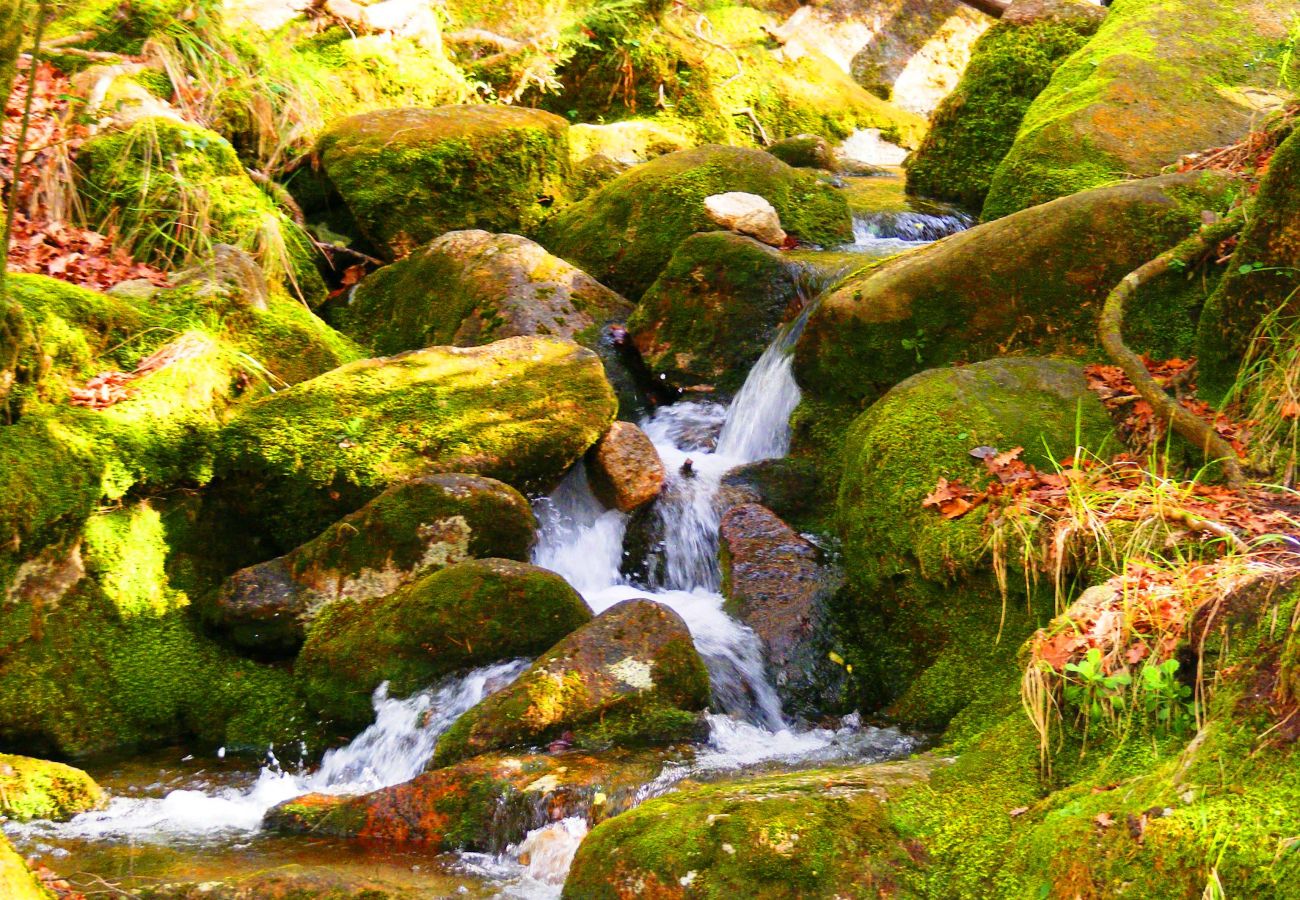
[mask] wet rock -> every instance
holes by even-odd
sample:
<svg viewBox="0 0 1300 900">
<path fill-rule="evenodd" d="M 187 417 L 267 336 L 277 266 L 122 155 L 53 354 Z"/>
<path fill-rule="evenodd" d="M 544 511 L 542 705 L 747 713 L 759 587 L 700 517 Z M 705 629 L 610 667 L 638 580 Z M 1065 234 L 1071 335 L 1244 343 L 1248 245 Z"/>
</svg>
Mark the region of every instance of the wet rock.
<svg viewBox="0 0 1300 900">
<path fill-rule="evenodd" d="M 835 648 L 829 603 L 840 583 L 834 572 L 820 562 L 818 550 L 769 510 L 759 504 L 742 504 L 725 513 L 720 524 L 720 550 L 723 578 L 723 590 L 729 612 L 752 629 L 762 642 L 768 666 L 786 711 L 809 719 L 821 714 L 844 711 L 846 677 L 844 667 L 831 659 Z"/>
<path fill-rule="evenodd" d="M 834 149 L 828 140 L 818 135 L 802 134 L 777 141 L 766 148 L 768 152 L 790 165 L 799 168 L 814 168 L 833 172 L 838 170 L 838 161 Z"/>
<path fill-rule="evenodd" d="M 510 843 L 517 843 L 530 830 L 572 815 L 597 823 L 635 806 L 637 790 L 657 776 L 667 758 L 662 752 L 613 750 L 595 754 L 576 751 L 547 755 L 520 755 L 484 754 L 448 767 L 429 771 L 408 782 L 356 797 L 314 794 L 291 800 L 268 811 L 263 826 L 283 834 L 313 834 L 386 842 L 424 845 L 428 850 L 453 849 L 500 852 Z"/>
<path fill-rule="evenodd" d="M 571 166 L 566 121 L 549 113 L 520 107 L 479 105 L 381 110 L 357 115 L 331 124 L 319 139 L 316 150 L 330 183 L 346 204 L 362 234 L 390 259 L 399 259 L 441 234 L 458 229 L 482 228 L 490 231 L 532 233 L 566 198 Z"/>
<path fill-rule="evenodd" d="M 430 571 L 473 558 L 495 557 L 526 561 L 534 539 L 535 521 L 527 500 L 514 489 L 493 479 L 470 475 L 450 474 L 418 477 L 392 486 L 366 505 L 328 528 L 320 535 L 286 555 L 236 572 L 220 587 L 208 616 L 240 646 L 272 652 L 297 650 L 307 628 L 323 607 L 338 601 L 364 600 L 386 596 Z"/>
<path fill-rule="evenodd" d="M 841 404 L 866 404 L 905 377 L 923 368 L 1023 351 L 1085 354 L 1098 348 L 1097 319 L 1106 295 L 1125 275 L 1201 227 L 1203 209 L 1218 208 L 1229 182 L 1199 173 L 1162 176 L 1091 190 L 979 226 L 894 258 L 845 280 L 822 298 L 795 350 L 795 369 L 800 384 L 809 394 Z M 1161 359 L 1189 352 L 1205 290 L 1202 279 L 1174 278 L 1140 291 L 1130 306 L 1125 335 L 1131 346 Z"/>
<path fill-rule="evenodd" d="M 561 212 L 546 227 L 543 242 L 551 251 L 584 269 L 598 280 L 630 298 L 638 299 L 668 262 L 677 246 L 690 234 L 715 228 L 704 207 L 705 198 L 730 191 L 760 195 L 773 205 L 785 230 L 810 243 L 829 245 L 851 240 L 852 228 L 847 206 L 836 190 L 809 173 L 789 167 L 771 155 L 759 150 L 712 145 L 665 155 L 630 170 L 591 195 Z"/>
<path fill-rule="evenodd" d="M 37 819 L 65 821 L 76 815 L 101 807 L 107 799 L 103 791 L 88 774 L 71 766 L 22 756 L 0 754 L 0 817 L 22 822 Z"/>
<path fill-rule="evenodd" d="M 823 472 L 810 460 L 787 457 L 756 462 L 730 469 L 723 477 L 719 492 L 719 508 L 722 513 L 743 503 L 758 503 L 773 511 L 779 517 L 801 531 L 823 530 L 819 521 L 828 505 L 833 505 L 834 497 L 827 484 Z"/>
<path fill-rule="evenodd" d="M 570 186 L 573 200 L 581 200 L 626 172 L 631 166 L 619 162 L 601 153 L 596 153 L 574 164 L 574 176 Z"/>
<path fill-rule="evenodd" d="M 1269 0 L 1247 0 L 1227 5 L 1216 0 L 1158 0 L 1114 5 L 1096 36 L 1057 69 L 1048 85 L 1029 106 L 1013 146 L 996 170 L 982 213 L 989 220 L 1120 179 L 1156 175 L 1185 154 L 1235 143 L 1266 112 L 1286 103 L 1277 93 L 1278 75 L 1272 66 L 1258 62 L 1285 39 L 1292 14 L 1287 4 Z"/>
<path fill-rule="evenodd" d="M 684 623 L 674 611 L 648 600 L 630 600 L 619 603 L 550 649 L 512 685 L 487 699 L 461 717 L 439 740 L 433 761 L 444 766 L 470 756 L 502 748 L 543 745 L 569 731 L 576 746 L 599 747 L 664 743 L 697 737 L 702 723 L 698 714 L 709 702 L 709 678 Z"/>
<path fill-rule="evenodd" d="M 329 605 L 312 622 L 294 670 L 311 705 L 341 726 L 361 727 L 372 719 L 370 695 L 385 680 L 395 696 L 409 694 L 456 670 L 537 654 L 589 621 L 592 615 L 583 600 L 559 575 L 528 564 L 500 558 L 462 562 L 429 574 L 386 596 Z"/>
<path fill-rule="evenodd" d="M 333 867 L 291 864 L 273 867 L 253 874 L 235 876 L 223 880 L 152 885 L 135 895 L 144 900 L 416 900 L 427 893 L 423 886 L 415 888 L 380 877 L 367 877 L 344 873 Z"/>
<path fill-rule="evenodd" d="M 707 214 L 714 223 L 728 230 L 753 237 L 770 246 L 781 247 L 788 237 L 781 226 L 780 219 L 774 207 L 764 197 L 744 192 L 729 192 L 706 197 L 704 203 Z"/>
<path fill-rule="evenodd" d="M 433 348 L 353 363 L 245 407 L 225 428 L 218 471 L 221 482 L 213 488 L 244 514 L 246 521 L 271 535 L 283 553 L 308 540 L 397 481 L 440 472 L 468 472 L 496 478 L 522 491 L 549 490 L 572 464 L 607 431 L 615 416 L 616 402 L 597 355 L 576 345 L 549 339 L 517 337 L 476 348 Z"/>
<path fill-rule="evenodd" d="M 631 311 L 631 304 L 578 269 L 548 253 L 543 247 L 519 235 L 472 230 L 446 233 L 399 262 L 376 271 L 359 285 L 350 304 L 340 315 L 342 331 L 385 354 L 437 345 L 476 346 L 509 337 L 535 335 L 576 341 L 594 348 L 601 327 L 612 321 L 623 321 Z"/>
<path fill-rule="evenodd" d="M 663 488 L 665 477 L 664 467 L 652 442 L 638 426 L 626 422 L 615 422 L 609 431 L 588 453 L 587 474 L 593 490 L 603 503 L 624 512 L 630 512 L 654 500 Z"/>
<path fill-rule="evenodd" d="M 709 386 L 727 394 L 739 389 L 751 368 L 773 338 L 782 320 L 801 303 L 801 290 L 797 273 L 777 252 L 748 237 L 727 232 L 707 232 L 686 237 L 647 292 L 628 323 L 630 334 L 651 372 L 682 388 Z"/>
</svg>

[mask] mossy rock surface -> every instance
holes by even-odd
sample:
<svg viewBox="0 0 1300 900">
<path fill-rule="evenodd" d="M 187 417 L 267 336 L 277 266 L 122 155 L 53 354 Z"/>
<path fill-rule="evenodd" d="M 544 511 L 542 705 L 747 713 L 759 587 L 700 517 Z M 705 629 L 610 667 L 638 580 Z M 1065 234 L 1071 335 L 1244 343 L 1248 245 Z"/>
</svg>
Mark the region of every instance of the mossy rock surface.
<svg viewBox="0 0 1300 900">
<path fill-rule="evenodd" d="M 596 349 L 602 328 L 612 321 L 624 321 L 633 309 L 630 303 L 577 268 L 548 253 L 543 247 L 521 236 L 473 230 L 446 233 L 401 261 L 376 271 L 359 285 L 349 305 L 340 314 L 345 332 L 384 355 L 434 345 L 476 346 L 509 337 L 534 335 L 575 341 Z"/>
<path fill-rule="evenodd" d="M 571 168 L 566 121 L 544 111 L 505 106 L 446 106 L 429 109 L 390 109 L 356 115 L 330 125 L 320 138 L 316 150 L 329 180 L 351 212 L 363 235 L 391 260 L 401 258 L 428 241 L 451 230 L 470 229 L 531 234 L 566 200 Z"/>
<path fill-rule="evenodd" d="M 838 165 L 835 150 L 825 138 L 819 135 L 804 134 L 792 136 L 775 142 L 766 148 L 767 151 L 789 165 L 799 168 L 810 168 L 831 171 L 837 171 Z"/>
<path fill-rule="evenodd" d="M 440 738 L 434 756 L 434 765 L 447 765 L 476 754 L 504 748 L 539 746 L 561 737 L 580 746 L 597 748 L 673 742 L 698 736 L 700 729 L 699 713 L 709 702 L 709 678 L 684 622 L 673 610 L 648 600 L 631 600 L 618 603 L 550 649 L 517 681 L 467 712 Z"/>
<path fill-rule="evenodd" d="M 80 770 L 64 764 L 22 756 L 0 754 L 0 816 L 19 821 L 38 819 L 64 821 L 78 814 L 98 808 L 107 801 L 102 790 L 89 775 Z"/>
<path fill-rule="evenodd" d="M 616 401 L 596 354 L 570 343 L 538 338 L 513 338 L 476 348 L 433 348 L 353 363 L 244 407 L 225 429 L 218 469 L 223 482 L 217 489 L 238 508 L 244 509 L 285 552 L 308 540 L 397 481 L 446 471 L 479 474 L 499 479 L 522 491 L 547 491 L 608 428 L 616 413 Z"/>
<path fill-rule="evenodd" d="M 222 586 L 205 613 L 240 646 L 272 652 L 297 650 L 311 621 L 330 603 L 384 597 L 428 572 L 472 558 L 492 557 L 526 561 L 535 537 L 536 523 L 529 502 L 516 490 L 491 478 L 445 473 L 400 482 L 289 554 L 236 572 Z"/>
<path fill-rule="evenodd" d="M 768 153 L 744 148 L 711 145 L 662 156 L 631 170 L 560 213 L 547 226 L 541 241 L 551 250 L 629 298 L 639 298 L 668 263 L 679 244 L 693 233 L 717 229 L 705 212 L 704 199 L 715 194 L 737 191 L 756 194 L 768 200 L 776 209 L 786 231 L 809 243 L 831 245 L 852 241 L 852 223 L 843 197 L 811 174 L 791 168 Z"/>
<path fill-rule="evenodd" d="M 1053 72 L 1068 56 L 1080 48 L 1097 29 L 1106 12 L 1102 8 L 1082 0 L 1050 0 L 1042 15 L 1031 18 L 1004 18 L 977 40 L 961 81 L 934 112 L 930 128 L 920 146 L 906 163 L 908 193 L 956 203 L 977 213 L 982 208 L 995 170 L 1010 149 L 1030 102 L 1047 86 Z"/>
<path fill-rule="evenodd" d="M 590 612 L 583 600 L 560 576 L 528 564 L 499 558 L 462 562 L 427 575 L 386 596 L 329 605 L 312 622 L 295 670 L 312 705 L 339 726 L 362 726 L 372 719 L 370 695 L 382 682 L 388 681 L 395 696 L 415 692 L 458 670 L 514 658 L 534 656 L 590 620 Z"/>
<path fill-rule="evenodd" d="M 1226 207 L 1228 183 L 1216 176 L 1187 174 L 1160 176 L 1089 191 L 969 229 L 922 248 L 895 257 L 850 277 L 824 296 L 796 347 L 795 366 L 798 383 L 816 398 L 861 407 L 904 378 L 923 368 L 1027 351 L 1093 358 L 1101 356 L 1096 324 L 1104 299 L 1125 275 L 1193 233 L 1202 223 L 1203 211 Z M 1190 354 L 1210 271 L 1171 274 L 1140 291 L 1130 305 L 1125 326 L 1128 345 L 1159 358 Z"/>
<path fill-rule="evenodd" d="M 0 891 L 9 900 L 52 900 L 54 895 L 48 891 L 29 869 L 23 859 L 13 847 L 5 835 L 0 834 Z"/>
<path fill-rule="evenodd" d="M 1199 323 L 1196 351 L 1198 362 L 1198 387 L 1203 397 L 1222 399 L 1237 380 L 1238 368 L 1250 345 L 1251 336 L 1266 318 L 1275 318 L 1281 327 L 1298 312 L 1296 290 L 1300 276 L 1300 132 L 1295 132 L 1282 143 L 1270 160 L 1243 231 L 1221 282 L 1207 303 Z"/>
<path fill-rule="evenodd" d="M 671 756 L 661 751 L 644 749 L 631 751 L 616 750 L 597 753 L 573 751 L 544 755 L 485 754 L 444 768 L 430 770 L 405 783 L 355 797 L 311 794 L 284 803 L 267 812 L 265 827 L 284 834 L 325 835 L 386 844 L 416 844 L 429 851 L 452 850 L 499 852 L 508 844 L 520 842 L 529 830 L 542 827 L 562 817 L 579 816 L 595 823 L 619 814 L 636 804 L 638 790 L 657 775 Z"/>
<path fill-rule="evenodd" d="M 1285 0 L 1249 0 L 1228 4 L 1213 0 L 1116 0 L 1095 36 L 1057 68 L 1046 88 L 1030 104 L 1013 145 L 995 172 L 982 214 L 987 221 L 1066 195 L 1127 178 L 1155 175 L 1185 154 L 1235 143 L 1252 127 L 1280 82 L 1277 64 L 1295 8 Z"/>
<path fill-rule="evenodd" d="M 1014 649 L 1040 621 L 1042 605 L 1027 607 L 1023 597 L 1002 604 L 985 554 L 988 538 L 980 511 L 950 521 L 922 504 L 941 478 L 979 486 L 986 476 L 980 462 L 969 455 L 974 447 L 991 446 L 1003 451 L 1024 447 L 1022 459 L 1048 472 L 1055 461 L 1073 456 L 1077 446 L 1100 450 L 1110 438 L 1110 419 L 1099 399 L 1088 390 L 1080 365 L 1061 360 L 1007 359 L 921 373 L 900 384 L 853 422 L 844 444 L 837 516 L 847 583 L 837 601 L 843 657 L 851 663 L 866 702 L 883 705 L 908 692 L 894 709 L 903 720 L 928 727 L 940 726 L 998 679 L 1015 679 Z"/>
<path fill-rule="evenodd" d="M 631 336 L 652 373 L 684 388 L 709 386 L 727 394 L 738 390 L 755 362 L 770 343 L 782 320 L 797 308 L 802 297 L 795 270 L 779 253 L 751 238 L 729 232 L 712 232 L 689 235 L 676 249 L 667 265 L 648 289 L 627 325 Z"/>
<path fill-rule="evenodd" d="M 691 145 L 690 139 L 665 125 L 649 120 L 630 119 L 606 124 L 575 124 L 570 129 L 570 142 L 575 165 L 596 155 L 601 155 L 617 163 L 627 166 L 638 164 L 668 153 L 688 149 Z"/>
</svg>

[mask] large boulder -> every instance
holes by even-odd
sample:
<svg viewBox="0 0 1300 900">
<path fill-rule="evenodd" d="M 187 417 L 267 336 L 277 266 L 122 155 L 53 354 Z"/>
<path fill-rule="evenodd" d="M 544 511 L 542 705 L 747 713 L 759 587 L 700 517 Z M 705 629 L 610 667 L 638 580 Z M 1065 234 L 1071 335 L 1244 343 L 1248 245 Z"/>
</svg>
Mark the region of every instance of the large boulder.
<svg viewBox="0 0 1300 900">
<path fill-rule="evenodd" d="M 799 383 L 814 395 L 842 403 L 866 403 L 919 369 L 1019 351 L 1085 355 L 1098 354 L 1097 321 L 1104 299 L 1126 274 L 1191 234 L 1202 224 L 1204 210 L 1216 210 L 1224 200 L 1226 183 L 1216 176 L 1188 174 L 1163 176 L 1092 190 L 958 233 L 936 243 L 893 258 L 849 278 L 824 297 L 796 347 L 795 367 Z M 1191 351 L 1199 312 L 1204 299 L 1204 278 L 1174 275 L 1143 289 L 1131 303 L 1125 335 L 1131 346 L 1162 359 Z"/>
<path fill-rule="evenodd" d="M 555 206 L 563 202 L 571 169 L 566 121 L 549 113 L 520 107 L 479 105 L 381 110 L 357 115 L 331 124 L 318 140 L 316 151 L 328 180 L 350 211 L 362 235 L 391 260 L 404 257 L 419 246 L 450 230 L 479 228 L 494 232 L 534 232 Z"/>
<path fill-rule="evenodd" d="M 877 706 L 900 698 L 894 710 L 906 723 L 942 727 L 952 715 L 987 691 L 991 679 L 1017 679 L 1014 652 L 1053 600 L 1002 599 L 985 554 L 988 538 L 980 511 L 950 520 L 922 504 L 942 478 L 980 486 L 987 476 L 969 451 L 982 446 L 1004 451 L 1023 448 L 1022 459 L 1044 471 L 1075 454 L 1076 445 L 1099 450 L 1110 437 L 1110 419 L 1100 400 L 1089 390 L 1080 365 L 1066 361 L 1018 357 L 923 372 L 898 385 L 853 422 L 845 441 L 837 507 L 838 528 L 848 584 L 838 600 L 839 627 L 846 641 L 841 653 L 851 665 L 864 702 Z M 1014 592 L 1024 581 L 1013 576 L 1007 588 Z"/>
<path fill-rule="evenodd" d="M 664 761 L 661 751 L 613 751 L 594 754 L 578 751 L 541 755 L 484 754 L 448 767 L 428 771 L 407 782 L 357 797 L 311 794 L 285 802 L 266 813 L 265 827 L 279 833 L 320 835 L 389 843 L 420 844 L 426 851 L 451 850 L 500 851 L 506 844 L 519 842 L 528 831 L 565 817 L 580 817 L 596 823 L 635 806 L 639 790 L 659 773 Z"/>
<path fill-rule="evenodd" d="M 739 389 L 751 368 L 772 339 L 780 323 L 802 300 L 796 269 L 777 252 L 746 236 L 716 231 L 691 235 L 681 242 L 628 321 L 629 333 L 651 372 L 681 387 L 710 386 L 728 394 Z"/>
<path fill-rule="evenodd" d="M 623 746 L 669 742 L 699 736 L 700 712 L 709 701 L 709 676 L 682 619 L 672 610 L 646 599 L 621 602 L 553 647 L 512 685 L 502 690 L 463 715 L 439 740 L 434 757 L 435 765 L 447 765 L 473 755 L 501 748 L 539 746 L 560 738 L 581 747 Z"/>
<path fill-rule="evenodd" d="M 1047 85 L 1056 68 L 1091 37 L 1105 17 L 1106 10 L 1086 0 L 1017 0 L 1002 20 L 979 38 L 960 82 L 936 110 L 923 143 L 906 162 L 908 192 L 957 203 L 977 213 L 983 206 L 995 170 L 1010 149 L 1029 105 Z"/>
<path fill-rule="evenodd" d="M 312 706 L 341 726 L 361 726 L 372 718 L 370 695 L 385 680 L 395 695 L 410 694 L 457 670 L 539 653 L 587 622 L 592 615 L 580 596 L 557 574 L 523 563 L 498 558 L 460 562 L 419 579 L 389 595 L 327 606 L 312 622 L 295 669 Z"/>
<path fill-rule="evenodd" d="M 665 154 L 690 148 L 691 140 L 663 124 L 648 120 L 630 119 L 606 124 L 576 124 L 570 127 L 570 144 L 575 165 L 598 154 L 623 166 L 635 165 Z"/>
<path fill-rule="evenodd" d="M 1295 8 L 1286 0 L 1249 0 L 1228 4 L 1213 0 L 1126 0 L 1115 3 L 1095 36 L 1056 70 L 1049 84 L 1029 106 L 1013 146 L 997 168 L 982 212 L 988 221 L 1060 197 L 1125 178 L 1156 175 L 1185 154 L 1234 143 L 1246 133 L 1262 112 L 1285 102 L 1275 92 L 1280 79 L 1272 50 L 1286 39 Z"/>
<path fill-rule="evenodd" d="M 344 331 L 383 354 L 437 345 L 474 346 L 509 337 L 535 335 L 575 341 L 594 348 L 603 325 L 625 320 L 632 310 L 630 303 L 580 270 L 548 253 L 543 247 L 518 235 L 471 230 L 446 233 L 401 261 L 377 271 L 358 286 L 348 306 L 340 314 Z"/>
<path fill-rule="evenodd" d="M 635 424 L 620 421 L 613 424 L 609 432 L 589 451 L 587 459 L 587 475 L 594 493 L 608 506 L 624 512 L 630 512 L 654 500 L 662 490 L 666 476 L 665 468 L 651 439 Z"/>
<path fill-rule="evenodd" d="M 524 491 L 547 490 L 610 427 L 617 405 L 596 354 L 571 343 L 519 336 L 477 348 L 438 347 L 353 363 L 244 407 L 225 429 L 218 472 L 223 482 L 216 489 L 273 537 L 283 553 L 303 543 L 395 482 L 438 472 L 468 472 L 496 478 Z"/>
<path fill-rule="evenodd" d="M 712 195 L 730 192 L 756 193 L 774 206 L 787 232 L 809 243 L 830 245 L 852 241 L 852 226 L 846 202 L 834 189 L 807 172 L 793 169 L 766 152 L 742 148 L 712 145 L 662 156 L 629 171 L 580 202 L 563 211 L 547 224 L 543 241 L 548 248 L 630 298 L 639 298 L 666 264 L 679 244 L 692 233 L 715 229 L 703 202 Z"/>
<path fill-rule="evenodd" d="M 63 821 L 101 806 L 107 801 L 104 792 L 88 774 L 71 766 L 28 757 L 0 754 L 0 817 L 18 821 L 37 819 Z"/>
<path fill-rule="evenodd" d="M 227 579 L 214 599 L 208 616 L 240 646 L 275 651 L 297 649 L 311 621 L 330 603 L 383 597 L 430 571 L 473 558 L 495 557 L 526 561 L 535 535 L 535 520 L 527 500 L 514 489 L 493 479 L 472 475 L 442 474 L 419 477 L 390 487 L 373 500 L 286 555 L 236 572 Z"/>
</svg>

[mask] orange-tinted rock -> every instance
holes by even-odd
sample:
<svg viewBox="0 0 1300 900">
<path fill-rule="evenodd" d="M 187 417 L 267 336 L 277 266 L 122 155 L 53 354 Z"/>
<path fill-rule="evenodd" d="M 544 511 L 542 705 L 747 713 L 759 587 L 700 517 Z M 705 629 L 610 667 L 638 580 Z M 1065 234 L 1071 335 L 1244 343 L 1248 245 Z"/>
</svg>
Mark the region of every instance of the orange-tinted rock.
<svg viewBox="0 0 1300 900">
<path fill-rule="evenodd" d="M 662 490 L 666 475 L 663 464 L 653 444 L 641 429 L 632 423 L 617 421 L 588 454 L 588 475 L 593 491 L 608 506 L 629 512 L 655 499 Z"/>
</svg>

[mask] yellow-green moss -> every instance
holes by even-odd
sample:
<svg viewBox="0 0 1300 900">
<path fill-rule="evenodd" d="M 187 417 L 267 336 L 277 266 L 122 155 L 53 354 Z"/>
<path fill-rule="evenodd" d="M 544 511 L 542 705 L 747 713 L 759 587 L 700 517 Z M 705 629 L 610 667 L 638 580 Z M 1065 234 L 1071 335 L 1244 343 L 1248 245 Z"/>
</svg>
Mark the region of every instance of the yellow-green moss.
<svg viewBox="0 0 1300 900">
<path fill-rule="evenodd" d="M 0 890 L 10 900 L 52 900 L 53 894 L 47 891 L 27 867 L 22 858 L 13 848 L 7 837 L 0 833 Z"/>
<path fill-rule="evenodd" d="M 102 790 L 87 773 L 67 765 L 28 757 L 0 754 L 0 815 L 19 821 L 42 819 L 61 821 L 101 806 L 106 799 Z"/>
</svg>

